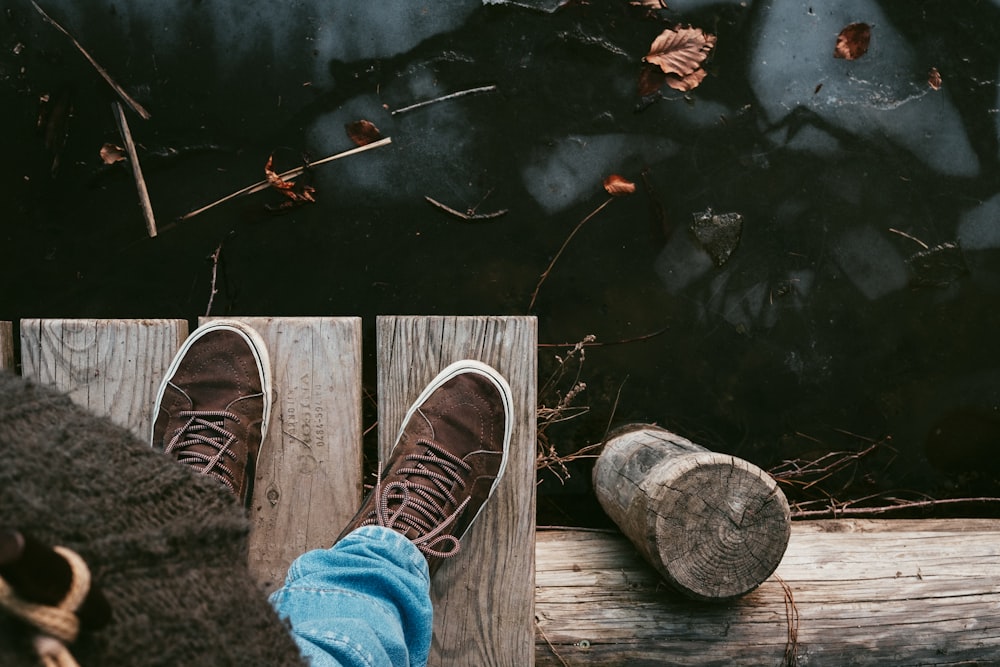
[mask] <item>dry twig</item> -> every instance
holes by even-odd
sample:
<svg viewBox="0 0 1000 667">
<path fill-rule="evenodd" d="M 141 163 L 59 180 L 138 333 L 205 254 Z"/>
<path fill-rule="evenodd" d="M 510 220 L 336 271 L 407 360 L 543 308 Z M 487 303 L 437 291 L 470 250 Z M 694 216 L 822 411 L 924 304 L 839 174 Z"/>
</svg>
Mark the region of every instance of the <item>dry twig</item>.
<svg viewBox="0 0 1000 667">
<path fill-rule="evenodd" d="M 849 516 L 859 518 L 865 518 L 879 516 L 901 511 L 907 511 L 917 509 L 928 509 L 953 505 L 978 504 L 988 504 L 1000 506 L 1000 498 L 994 497 L 981 497 L 919 500 L 909 500 L 894 498 L 889 498 L 884 494 L 878 494 L 854 500 L 841 502 L 832 499 L 826 508 L 818 510 L 812 510 L 800 509 L 810 503 L 795 504 L 791 513 L 793 519 L 840 518 Z M 875 499 L 891 500 L 894 504 L 866 507 L 852 507 L 857 503 L 871 501 Z"/>
<path fill-rule="evenodd" d="M 644 341 L 663 334 L 671 328 L 667 326 L 653 332 L 630 338 L 602 342 L 594 341 L 583 344 L 583 347 L 600 347 L 618 345 Z M 570 347 L 574 343 L 540 343 L 536 345 L 540 348 L 561 347 Z"/>
<path fill-rule="evenodd" d="M 925 243 L 919 239 L 907 233 L 897 229 L 893 228 L 889 228 L 888 232 L 889 231 L 909 239 L 917 243 L 922 246 L 924 250 L 929 250 L 929 246 Z"/>
<path fill-rule="evenodd" d="M 104 68 L 99 65 L 96 61 L 76 39 L 62 26 L 48 15 L 37 3 L 32 0 L 32 4 L 36 10 L 43 18 L 47 22 L 67 37 L 111 87 L 130 107 L 144 119 L 147 120 L 152 116 L 142 105 L 126 93 L 124 89 L 113 80 Z"/>
<path fill-rule="evenodd" d="M 566 464 L 577 459 L 594 457 L 593 451 L 601 447 L 603 443 L 591 444 L 566 455 L 559 453 L 556 446 L 549 438 L 547 431 L 554 424 L 570 420 L 589 412 L 589 406 L 577 406 L 572 404 L 588 386 L 580 378 L 583 364 L 585 360 L 585 345 L 594 340 L 594 335 L 588 335 L 569 350 L 564 357 L 556 356 L 557 367 L 540 388 L 538 392 L 537 423 L 537 435 L 536 470 L 548 469 L 562 483 L 571 476 Z M 575 366 L 572 376 L 567 382 L 571 366 Z M 545 403 L 552 403 L 551 408 Z M 568 388 L 562 388 L 568 384 Z"/>
<path fill-rule="evenodd" d="M 210 256 L 213 262 L 211 277 L 211 282 L 210 295 L 205 313 L 205 317 L 209 317 L 210 315 L 215 296 L 218 292 L 217 285 L 217 277 L 219 264 L 223 242 L 220 242 L 216 249 Z"/>
<path fill-rule="evenodd" d="M 272 187 L 271 180 L 265 179 L 222 198 L 212 203 L 190 212 L 181 217 L 180 220 L 186 220 L 237 197 L 262 191 Z M 335 154 L 309 164 L 309 169 L 349 156 L 386 145 L 391 143 L 391 136 L 350 150 Z M 306 167 L 297 167 L 276 175 L 277 178 L 284 180 L 292 179 L 300 175 L 305 171 Z"/>
<path fill-rule="evenodd" d="M 794 596 L 791 587 L 779 576 L 775 574 L 775 578 L 783 588 L 787 623 L 787 637 L 783 663 L 784 667 L 795 667 L 797 664 L 797 647 L 799 624 L 799 612 L 795 603 Z"/>
<path fill-rule="evenodd" d="M 836 496 L 849 490 L 863 460 L 872 457 L 884 448 L 896 452 L 889 444 L 891 437 L 875 440 L 836 428 L 839 433 L 866 441 L 868 445 L 857 451 L 832 451 L 813 460 L 797 459 L 785 461 L 769 471 L 773 478 L 789 490 L 789 501 L 792 519 L 808 519 L 854 517 L 874 517 L 907 511 L 931 509 L 949 506 L 975 504 L 1000 505 L 1000 497 L 980 497 L 936 499 L 909 491 L 884 491 L 840 501 Z M 831 491 L 823 486 L 831 484 L 838 475 L 840 491 Z M 819 440 L 798 432 L 798 435 L 821 445 Z M 793 494 L 806 494 L 805 499 L 795 500 Z M 922 496 L 916 499 L 900 497 L 901 495 Z M 847 482 L 843 483 L 845 473 Z"/>
<path fill-rule="evenodd" d="M 121 104 L 116 101 L 112 104 L 115 114 L 115 118 L 124 142 L 135 181 L 140 205 L 142 209 L 147 228 L 148 236 L 157 237 L 157 229 L 154 215 L 145 182 L 141 170 L 136 148 Z"/>
<path fill-rule="evenodd" d="M 566 239 L 546 269 L 541 275 L 532 296 L 527 310 L 530 312 L 534 305 L 541 286 L 551 271 L 557 261 L 571 240 L 585 223 L 591 219 L 615 199 L 613 195 L 605 201 L 576 225 L 576 226 Z"/>
<path fill-rule="evenodd" d="M 558 652 L 547 636 L 540 624 L 536 616 L 535 621 L 536 627 L 541 635 L 546 644 L 553 654 L 564 667 L 570 667 L 563 658 Z"/>
<path fill-rule="evenodd" d="M 391 111 L 391 115 L 395 115 L 405 113 L 435 103 L 449 100 L 468 95 L 496 91 L 497 85 L 488 85 L 456 92 L 436 98 L 420 102 Z"/>
<path fill-rule="evenodd" d="M 474 209 L 470 208 L 464 213 L 450 207 L 430 197 L 425 195 L 425 199 L 431 204 L 445 211 L 450 214 L 467 221 L 477 221 L 498 218 L 508 213 L 508 209 L 504 209 L 488 213 L 476 213 Z"/>
</svg>

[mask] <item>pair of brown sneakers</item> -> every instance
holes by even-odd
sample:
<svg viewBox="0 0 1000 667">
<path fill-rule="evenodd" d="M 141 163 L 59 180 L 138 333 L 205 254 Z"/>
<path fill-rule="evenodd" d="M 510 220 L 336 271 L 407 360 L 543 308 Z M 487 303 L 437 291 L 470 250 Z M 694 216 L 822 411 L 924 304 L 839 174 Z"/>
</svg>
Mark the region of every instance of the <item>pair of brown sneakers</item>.
<svg viewBox="0 0 1000 667">
<path fill-rule="evenodd" d="M 497 486 L 506 466 L 512 427 L 512 395 L 508 383 L 495 369 L 478 361 L 466 360 L 449 365 L 426 387 L 407 411 L 394 445 L 374 487 L 340 537 L 363 525 L 380 525 L 396 530 L 410 539 L 427 558 L 432 573 L 443 559 L 459 552 L 459 542 Z M 151 439 L 152 445 L 196 472 L 220 480 L 247 506 L 250 501 L 257 457 L 267 432 L 272 398 L 269 357 L 262 339 L 252 328 L 236 320 L 216 320 L 194 331 L 174 358 L 157 393 Z"/>
</svg>

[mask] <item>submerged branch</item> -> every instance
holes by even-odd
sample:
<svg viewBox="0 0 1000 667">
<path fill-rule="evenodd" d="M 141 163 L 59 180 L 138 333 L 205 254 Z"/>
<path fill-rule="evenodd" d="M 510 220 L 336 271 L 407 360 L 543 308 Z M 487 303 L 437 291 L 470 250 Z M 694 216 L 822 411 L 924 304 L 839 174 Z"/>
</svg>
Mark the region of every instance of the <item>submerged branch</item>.
<svg viewBox="0 0 1000 667">
<path fill-rule="evenodd" d="M 115 101 L 112 106 L 115 113 L 115 119 L 125 144 L 130 166 L 135 180 L 139 201 L 146 223 L 148 235 L 152 238 L 157 236 L 157 229 L 154 215 L 144 178 L 141 169 L 135 144 L 121 103 Z"/>
<path fill-rule="evenodd" d="M 539 290 L 553 268 L 555 264 L 569 243 L 586 222 L 595 216 L 616 198 L 610 197 L 583 219 L 577 225 L 565 240 L 559 250 L 553 258 L 547 268 L 541 275 L 532 296 L 527 310 L 530 312 L 535 304 Z"/>
<path fill-rule="evenodd" d="M 489 85 L 456 92 L 436 98 L 419 102 L 391 111 L 392 116 L 410 111 L 432 104 L 457 98 L 468 95 L 496 91 L 497 85 Z"/>
<path fill-rule="evenodd" d="M 468 221 L 476 221 L 492 219 L 500 217 L 508 213 L 508 209 L 503 209 L 488 213 L 476 213 L 471 209 L 464 213 L 450 207 L 430 197 L 425 195 L 425 199 L 431 204 L 458 218 Z"/>
<path fill-rule="evenodd" d="M 107 72 L 65 28 L 49 16 L 37 3 L 32 0 L 32 5 L 43 18 L 47 22 L 67 37 L 95 69 L 98 73 L 129 106 L 145 120 L 151 119 L 151 115 L 139 102 L 135 100 L 118 84 L 113 80 Z"/>
<path fill-rule="evenodd" d="M 179 219 L 186 220 L 237 197 L 262 191 L 271 187 L 271 181 L 265 179 L 231 194 L 216 201 L 186 214 Z M 312 162 L 307 167 L 312 168 L 349 156 L 386 145 L 391 143 L 391 136 L 386 138 Z M 305 171 L 306 167 L 297 167 L 277 175 L 278 179 L 285 180 L 297 177 Z"/>
</svg>

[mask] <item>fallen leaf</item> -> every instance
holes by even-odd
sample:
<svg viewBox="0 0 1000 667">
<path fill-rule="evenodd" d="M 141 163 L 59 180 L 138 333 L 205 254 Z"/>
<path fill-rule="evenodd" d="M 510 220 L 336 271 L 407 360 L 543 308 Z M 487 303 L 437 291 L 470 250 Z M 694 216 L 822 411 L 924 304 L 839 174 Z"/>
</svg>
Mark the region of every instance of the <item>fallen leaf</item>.
<svg viewBox="0 0 1000 667">
<path fill-rule="evenodd" d="M 638 92 L 640 97 L 644 98 L 658 92 L 667 82 L 667 75 L 657 66 L 648 63 L 642 65 L 638 81 Z"/>
<path fill-rule="evenodd" d="M 126 159 L 125 149 L 114 144 L 106 143 L 102 145 L 100 152 L 100 156 L 102 160 L 107 166 Z"/>
<path fill-rule="evenodd" d="M 383 138 L 381 133 L 375 125 L 369 121 L 362 119 L 345 125 L 345 129 L 349 138 L 359 146 L 363 146 L 379 140 Z"/>
<path fill-rule="evenodd" d="M 711 257 L 717 267 L 726 263 L 738 245 L 742 234 L 743 216 L 738 213 L 715 214 L 710 207 L 706 211 L 693 214 L 693 220 L 689 229 L 699 243 Z"/>
<path fill-rule="evenodd" d="M 698 69 L 685 76 L 681 77 L 671 74 L 666 74 L 666 82 L 669 87 L 682 92 L 686 92 L 691 90 L 699 85 L 708 74 L 704 69 Z"/>
<path fill-rule="evenodd" d="M 604 179 L 603 186 L 608 193 L 613 196 L 622 196 L 634 193 L 636 189 L 636 185 L 632 182 L 617 174 L 612 174 Z"/>
<path fill-rule="evenodd" d="M 650 9 L 662 10 L 668 9 L 667 3 L 662 0 L 631 0 L 629 5 L 643 7 Z"/>
<path fill-rule="evenodd" d="M 269 156 L 264 169 L 266 179 L 270 185 L 279 191 L 287 197 L 293 202 L 315 202 L 313 195 L 315 188 L 308 185 L 304 185 L 300 187 L 295 182 L 283 180 L 273 169 L 273 156 Z"/>
<path fill-rule="evenodd" d="M 936 67 L 931 67 L 928 74 L 928 84 L 932 89 L 937 90 L 941 89 L 942 83 L 942 78 L 939 72 Z"/>
<path fill-rule="evenodd" d="M 848 25 L 839 33 L 834 51 L 834 57 L 849 60 L 854 60 L 864 55 L 869 48 L 871 27 L 867 23 L 857 22 Z"/>
<path fill-rule="evenodd" d="M 700 29 L 690 27 L 664 30 L 653 42 L 648 53 L 642 61 L 659 66 L 665 74 L 674 75 L 683 79 L 699 69 L 715 45 L 717 36 L 706 33 Z"/>
</svg>

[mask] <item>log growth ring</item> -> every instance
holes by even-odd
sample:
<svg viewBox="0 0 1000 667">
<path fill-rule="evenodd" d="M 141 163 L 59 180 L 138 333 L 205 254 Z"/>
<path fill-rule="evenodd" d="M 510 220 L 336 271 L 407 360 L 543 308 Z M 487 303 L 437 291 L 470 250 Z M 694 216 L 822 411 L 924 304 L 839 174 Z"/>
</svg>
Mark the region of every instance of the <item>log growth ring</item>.
<svg viewBox="0 0 1000 667">
<path fill-rule="evenodd" d="M 745 594 L 767 579 L 778 566 L 787 546 L 790 533 L 790 515 L 787 501 L 772 478 L 755 466 L 732 456 L 707 451 L 679 456 L 668 465 L 657 469 L 643 482 L 650 500 L 650 529 L 647 534 L 655 536 L 655 546 L 668 577 L 677 588 L 694 598 L 712 600 L 728 599 Z"/>
</svg>

